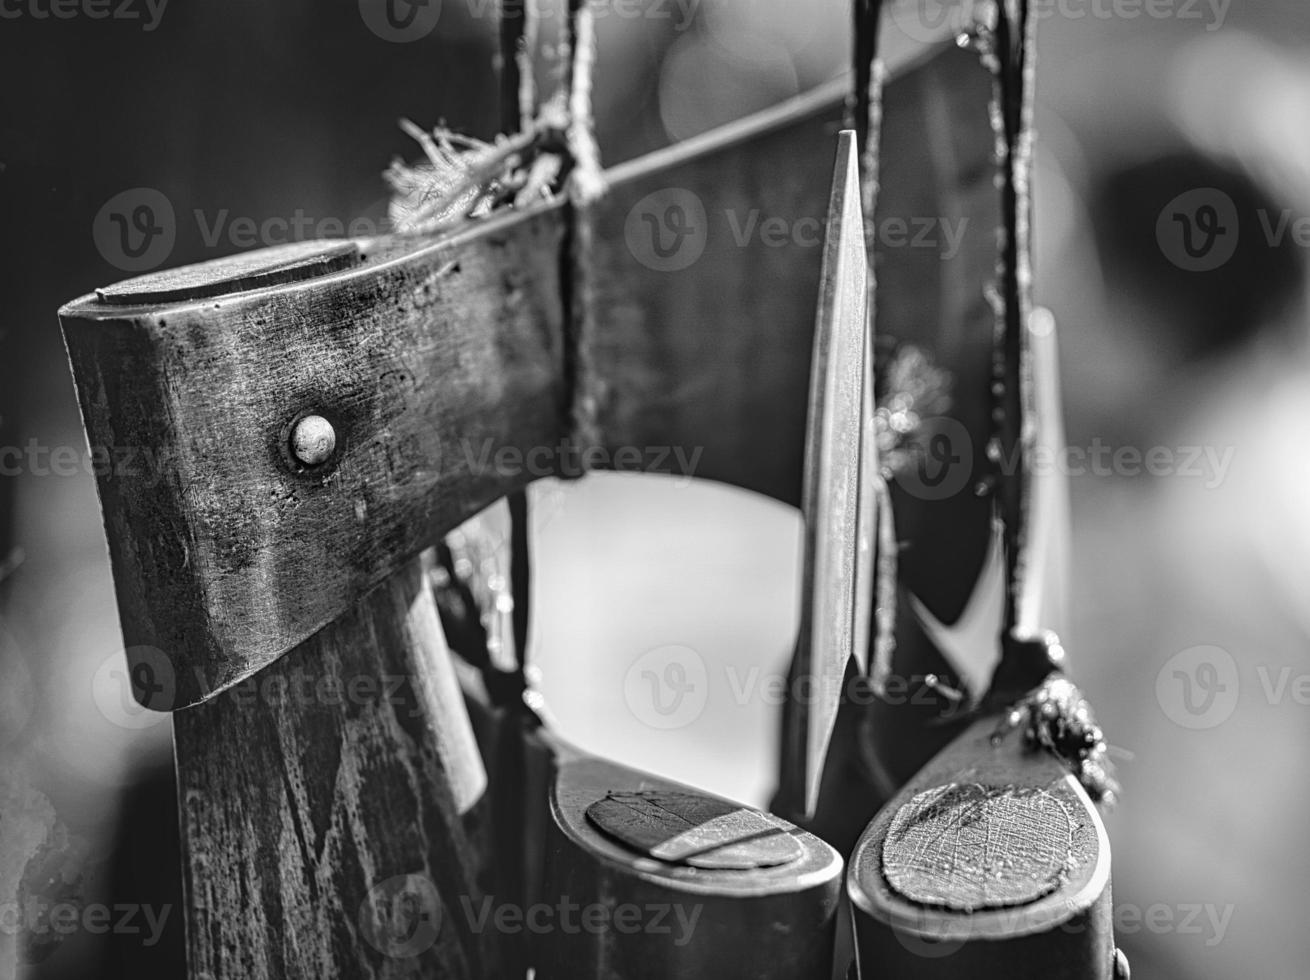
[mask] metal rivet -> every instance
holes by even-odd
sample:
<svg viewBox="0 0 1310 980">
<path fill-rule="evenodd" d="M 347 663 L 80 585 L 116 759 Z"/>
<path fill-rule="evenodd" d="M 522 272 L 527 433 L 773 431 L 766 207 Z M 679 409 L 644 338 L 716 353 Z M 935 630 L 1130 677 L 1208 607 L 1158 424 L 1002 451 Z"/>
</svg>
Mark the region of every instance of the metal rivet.
<svg viewBox="0 0 1310 980">
<path fill-rule="evenodd" d="M 336 445 L 336 433 L 331 423 L 321 416 L 312 414 L 303 417 L 295 425 L 290 439 L 292 452 L 299 462 L 307 466 L 316 466 L 322 464 L 331 457 Z"/>
</svg>

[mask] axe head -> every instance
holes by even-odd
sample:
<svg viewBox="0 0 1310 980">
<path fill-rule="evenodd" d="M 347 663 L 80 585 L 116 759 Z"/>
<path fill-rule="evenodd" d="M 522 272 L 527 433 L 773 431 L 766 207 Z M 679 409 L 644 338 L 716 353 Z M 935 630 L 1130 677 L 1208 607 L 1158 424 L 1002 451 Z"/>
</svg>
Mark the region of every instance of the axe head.
<svg viewBox="0 0 1310 980">
<path fill-rule="evenodd" d="M 873 540 L 875 511 L 876 449 L 873 437 L 872 342 L 870 335 L 868 266 L 855 132 L 841 131 L 828 212 L 811 372 L 803 494 L 804 536 L 803 592 L 796 676 L 803 680 L 794 705 L 800 715 L 805 815 L 814 814 L 826 755 L 836 719 L 849 660 L 854 654 L 864 669 L 873 591 Z"/>
</svg>

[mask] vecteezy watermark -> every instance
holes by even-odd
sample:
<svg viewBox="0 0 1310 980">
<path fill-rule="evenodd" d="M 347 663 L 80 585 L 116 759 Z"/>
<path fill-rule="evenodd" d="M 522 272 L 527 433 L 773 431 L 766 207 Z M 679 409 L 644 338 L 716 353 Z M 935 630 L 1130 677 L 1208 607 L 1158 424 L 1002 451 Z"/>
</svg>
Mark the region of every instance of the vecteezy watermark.
<svg viewBox="0 0 1310 980">
<path fill-rule="evenodd" d="M 140 187 L 120 192 L 109 199 L 100 209 L 93 222 L 93 239 L 102 257 L 113 266 L 125 272 L 145 272 L 162 264 L 172 252 L 176 239 L 176 220 L 172 204 L 162 192 L 152 188 Z"/>
<path fill-rule="evenodd" d="M 154 646 L 138 645 L 113 652 L 102 660 L 91 679 L 92 699 L 103 717 L 118 727 L 129 730 L 141 730 L 153 727 L 166 719 L 175 702 L 175 674 L 172 664 L 164 652 Z"/>
<path fill-rule="evenodd" d="M 92 20 L 110 20 L 140 22 L 143 32 L 152 32 L 158 27 L 169 0 L 0 0 L 0 20 L 25 19 L 38 20 L 69 20 L 81 18 Z"/>
<path fill-rule="evenodd" d="M 173 908 L 171 904 L 156 905 L 128 903 L 107 904 L 97 903 L 53 902 L 31 899 L 24 902 L 0 902 L 0 933 L 10 936 L 25 934 L 32 936 L 67 936 L 80 932 L 96 935 L 109 935 L 143 936 L 142 947 L 153 947 L 158 943 Z"/>
<path fill-rule="evenodd" d="M 933 709 L 938 718 L 950 718 L 969 707 L 966 700 L 929 675 L 888 676 L 882 692 L 875 692 L 864 677 L 839 678 L 829 683 L 808 675 L 793 676 L 756 665 L 743 669 L 734 664 L 712 671 L 698 651 L 685 645 L 673 644 L 651 649 L 635 659 L 624 675 L 624 698 L 633 716 L 653 729 L 666 730 L 686 727 L 701 716 L 713 691 L 737 706 L 755 703 L 777 708 L 788 703 L 810 704 L 825 703 L 836 697 L 860 706 L 879 702 L 891 705 L 910 704 Z"/>
<path fill-rule="evenodd" d="M 634 717 L 655 729 L 668 730 L 686 727 L 701 716 L 708 700 L 710 684 L 706 663 L 697 651 L 688 646 L 673 644 L 651 649 L 636 658 L 624 675 L 624 698 Z"/>
<path fill-rule="evenodd" d="M 1168 718 L 1181 727 L 1191 729 L 1208 729 L 1218 726 L 1228 719 L 1236 708 L 1240 692 L 1239 673 L 1235 659 L 1225 649 L 1210 645 L 1198 645 L 1183 650 L 1173 655 L 1158 671 L 1155 688 L 1158 703 Z"/>
<path fill-rule="evenodd" d="M 1115 935 L 1134 935 L 1144 932 L 1158 935 L 1202 936 L 1205 947 L 1216 946 L 1223 941 L 1235 910 L 1234 904 L 1217 905 L 1213 903 L 1167 903 L 1159 902 L 1144 907 L 1130 903 L 1117 903 L 1114 908 Z M 1069 929 L 1080 928 L 1070 924 Z"/>
<path fill-rule="evenodd" d="M 565 894 L 553 901 L 526 905 L 498 901 L 493 895 L 476 899 L 460 894 L 457 906 L 463 919 L 462 930 L 475 935 L 494 934 L 499 936 L 530 935 L 665 935 L 675 947 L 684 947 L 692 940 L 704 907 L 699 903 L 576 902 Z M 443 923 L 457 910 L 455 905 L 444 908 L 437 886 L 426 874 L 417 872 L 388 878 L 371 888 L 358 911 L 358 925 L 367 942 L 384 955 L 395 958 L 411 958 L 426 952 L 439 940 Z"/>
<path fill-rule="evenodd" d="M 743 249 L 756 240 L 769 249 L 790 246 L 814 249 L 824 242 L 826 223 L 817 217 L 805 216 L 791 219 L 780 216 L 765 216 L 759 208 L 753 208 L 742 213 L 732 209 L 724 209 L 723 215 L 733 243 Z M 969 223 L 966 216 L 953 221 L 941 216 L 889 216 L 871 225 L 876 241 L 888 248 L 932 249 L 947 261 L 957 255 Z"/>
<path fill-rule="evenodd" d="M 1232 259 L 1244 228 L 1231 195 L 1217 188 L 1207 187 L 1189 190 L 1175 197 L 1161 211 L 1156 222 L 1156 238 L 1162 253 L 1176 267 L 1189 272 L 1207 272 L 1220 268 Z M 1264 207 L 1254 212 L 1260 241 L 1269 248 L 1277 248 L 1289 243 L 1299 248 L 1310 249 L 1310 216 L 1300 215 L 1288 207 L 1275 213 Z"/>
<path fill-rule="evenodd" d="M 939 959 L 955 954 L 968 940 L 968 924 L 965 920 L 966 935 L 947 938 L 930 937 L 933 929 L 942 918 L 933 909 L 916 909 L 906 917 L 898 917 L 892 920 L 890 927 L 893 935 L 901 946 L 911 953 L 924 959 Z"/>
<path fill-rule="evenodd" d="M 435 28 L 443 12 L 443 0 L 359 0 L 359 11 L 364 22 L 377 37 L 387 42 L 406 43 L 426 38 Z M 693 21 L 702 0 L 589 0 L 592 17 L 624 20 L 664 21 L 670 23 L 675 32 L 685 31 Z M 528 9 L 538 18 L 546 20 L 564 15 L 567 5 L 546 0 L 462 0 L 462 17 L 481 20 L 520 14 Z M 451 0 L 445 0 L 444 9 L 452 9 Z"/>
<path fill-rule="evenodd" d="M 1128 445 L 1112 446 L 1095 437 L 1088 446 L 1070 445 L 1057 449 L 1047 446 L 1036 446 L 1029 459 L 1030 471 L 1035 475 L 1052 474 L 1065 476 L 1128 477 L 1150 476 L 1159 478 L 1172 477 L 1204 480 L 1205 489 L 1214 489 L 1223 483 L 1234 459 L 1236 447 L 1189 445 L 1140 447 Z M 1002 462 L 1001 472 L 1006 476 L 1018 470 L 1018 455 Z"/>
<path fill-rule="evenodd" d="M 1212 271 L 1225 264 L 1234 255 L 1239 235 L 1239 219 L 1236 207 L 1231 197 L 1217 188 L 1196 188 L 1178 195 L 1164 207 L 1157 218 L 1156 235 L 1160 249 L 1167 259 L 1180 269 L 1192 272 Z"/>
<path fill-rule="evenodd" d="M 481 475 L 494 473 L 507 477 L 526 475 L 536 478 L 580 476 L 592 470 L 670 474 L 683 486 L 695 476 L 705 447 L 648 445 L 584 446 L 564 439 L 555 444 L 525 447 L 504 445 L 491 438 L 478 441 L 466 439 L 460 442 L 464 463 L 471 472 Z M 169 447 L 123 446 L 49 445 L 34 437 L 19 445 L 0 445 L 0 476 L 113 478 L 130 484 L 134 489 L 148 489 L 178 471 L 176 449 Z M 427 466 L 435 466 L 442 455 L 440 435 L 433 426 L 420 426 L 398 438 L 397 446 L 409 460 L 422 460 Z"/>
<path fill-rule="evenodd" d="M 415 873 L 391 877 L 373 886 L 361 904 L 358 915 L 359 928 L 368 943 L 384 955 L 395 958 L 408 958 L 417 956 L 431 948 L 440 936 L 443 914 L 441 898 L 435 885 L 426 875 Z"/>
<path fill-rule="evenodd" d="M 461 441 L 465 464 L 471 472 L 478 474 L 496 473 L 504 477 L 529 476 L 535 478 L 556 477 L 577 477 L 594 470 L 671 474 L 677 477 L 676 485 L 683 486 L 694 478 L 704 447 L 664 446 L 624 446 L 580 445 L 566 439 L 552 445 L 539 445 L 526 448 L 501 444 L 491 439 Z"/>
<path fill-rule="evenodd" d="M 933 709 L 937 718 L 946 719 L 969 709 L 968 699 L 949 691 L 934 675 L 918 674 L 906 676 L 894 673 L 886 676 L 882 692 L 876 692 L 863 676 L 854 675 L 829 683 L 809 675 L 790 676 L 784 673 L 770 672 L 756 664 L 743 671 L 735 665 L 729 665 L 724 672 L 727 689 L 733 702 L 740 705 L 758 701 L 771 707 L 779 707 L 788 703 L 811 705 L 826 702 L 837 696 L 857 706 L 867 706 L 876 702 L 894 706 L 909 705 Z"/>
<path fill-rule="evenodd" d="M 1054 18 L 1069 20 L 1146 20 L 1187 22 L 1203 27 L 1206 32 L 1214 32 L 1224 25 L 1233 0 L 1033 0 L 1033 14 L 1038 20 Z"/>
<path fill-rule="evenodd" d="M 102 206 L 93 223 L 93 239 L 102 258 L 122 271 L 140 273 L 157 268 L 169 258 L 177 242 L 179 223 L 173 204 L 165 194 L 155 188 L 139 187 L 115 194 Z M 244 250 L 319 239 L 349 237 L 356 238 L 373 237 L 386 232 L 385 222 L 366 216 L 357 216 L 348 220 L 329 215 L 313 215 L 298 207 L 290 215 L 275 215 L 258 218 L 234 214 L 226 208 L 209 211 L 197 207 L 189 216 L 204 247 L 209 249 Z"/>
<path fill-rule="evenodd" d="M 685 31 L 693 22 L 703 0 L 589 0 L 588 5 L 594 18 L 611 18 L 628 21 L 668 21 L 675 32 Z M 568 9 L 565 3 L 553 3 L 548 0 L 464 0 L 469 15 L 474 18 L 502 17 L 502 12 L 516 14 L 529 9 L 542 20 L 564 15 Z"/>
<path fill-rule="evenodd" d="M 1217 946 L 1224 940 L 1235 911 L 1234 904 L 1157 902 L 1144 906 L 1133 903 L 1115 903 L 1112 910 L 1115 936 L 1143 934 L 1197 937 L 1207 947 Z M 961 920 L 953 925 L 953 935 L 949 938 L 926 938 L 941 920 L 929 910 L 922 910 L 910 918 L 893 921 L 891 930 L 903 947 L 922 958 L 937 959 L 952 955 L 971 940 L 969 921 Z M 987 909 L 988 930 L 996 930 L 998 920 L 1017 930 L 1028 926 L 1025 910 L 1021 907 L 1010 909 Z M 1055 928 L 1068 935 L 1080 935 L 1093 926 L 1082 916 L 1068 919 Z"/>
<path fill-rule="evenodd" d="M 943 416 L 926 418 L 898 449 L 894 468 L 896 483 L 903 491 L 919 499 L 941 500 L 962 492 L 978 478 L 991 474 L 1007 477 L 1016 474 L 1023 464 L 1033 476 L 1134 478 L 1138 477 L 1198 479 L 1208 491 L 1217 488 L 1227 477 L 1235 457 L 1236 446 L 1179 445 L 1142 447 L 1110 444 L 1096 437 L 1087 445 L 1035 446 L 1025 460 L 1018 446 L 1007 452 L 994 445 L 988 447 L 988 467 L 978 467 L 974 444 L 965 426 L 956 419 Z"/>
<path fill-rule="evenodd" d="M 600 902 L 579 903 L 564 895 L 554 902 L 540 902 L 525 906 L 499 902 L 488 896 L 476 904 L 467 896 L 461 896 L 459 900 L 469 931 L 479 935 L 489 931 L 502 935 L 532 934 L 591 935 L 647 935 L 668 936 L 673 946 L 684 947 L 691 941 L 703 909 L 701 904 L 664 903 Z"/>
<path fill-rule="evenodd" d="M 233 217 L 228 209 L 221 209 L 209 215 L 201 209 L 192 210 L 204 247 L 213 248 L 228 245 L 240 249 L 273 246 L 326 238 L 355 237 L 372 237 L 383 233 L 382 223 L 366 216 L 359 216 L 347 221 L 334 216 L 314 216 L 298 208 L 289 216 L 274 215 L 257 220 L 247 216 Z"/>
<path fill-rule="evenodd" d="M 704 252 L 708 238 L 709 220 L 703 202 L 693 191 L 672 187 L 650 193 L 634 204 L 626 216 L 624 229 L 625 241 L 631 254 L 646 267 L 659 272 L 670 272 L 685 269 L 698 260 Z"/>
<path fill-rule="evenodd" d="M 896 484 L 913 497 L 924 500 L 943 500 L 958 494 L 970 484 L 974 474 L 973 442 L 965 426 L 957 420 L 946 416 L 922 419 L 916 432 L 905 442 L 898 454 L 900 461 L 895 468 Z"/>
<path fill-rule="evenodd" d="M 1168 20 L 1196 24 L 1209 33 L 1222 28 L 1233 0 L 1031 0 L 1030 15 L 1039 20 L 1055 18 L 1074 21 L 1091 20 L 1109 21 Z M 928 43 L 970 33 L 982 25 L 990 24 L 994 15 L 994 0 L 893 0 L 889 5 L 889 23 L 893 28 L 914 41 Z"/>
<path fill-rule="evenodd" d="M 409 43 L 426 37 L 432 32 L 440 18 L 443 0 L 359 0 L 359 10 L 363 22 L 376 36 L 385 41 L 396 43 Z"/>
<path fill-rule="evenodd" d="M 435 677 L 425 674 L 297 672 L 259 672 L 228 688 L 223 696 L 230 702 L 282 709 L 290 705 L 302 707 L 348 707 L 354 710 L 384 706 L 396 717 L 421 717 L 432 700 L 424 686 L 439 683 Z M 108 654 L 92 675 L 92 698 L 101 714 L 113 724 L 128 730 L 146 729 L 160 723 L 175 706 L 179 670 L 163 651 L 157 647 L 140 645 Z M 202 670 L 195 668 L 193 688 L 203 690 L 209 686 Z"/>
<path fill-rule="evenodd" d="M 700 196 L 687 188 L 672 187 L 652 192 L 632 205 L 625 219 L 624 231 L 626 246 L 637 261 L 656 272 L 682 271 L 700 259 L 712 239 L 719 248 L 746 248 L 756 244 L 768 248 L 818 248 L 825 239 L 825 219 L 811 215 L 771 215 L 758 208 L 745 209 L 725 208 L 709 212 Z M 880 219 L 871 229 L 876 240 L 887 248 L 934 249 L 943 259 L 951 259 L 960 251 L 969 221 L 964 217 L 954 220 L 941 216 L 891 216 Z"/>
<path fill-rule="evenodd" d="M 86 475 L 102 478 L 130 479 L 135 488 L 153 487 L 165 474 L 176 471 L 173 452 L 162 448 L 133 446 L 47 445 L 34 437 L 22 445 L 0 446 L 0 476 L 64 477 L 78 477 Z"/>
<path fill-rule="evenodd" d="M 1297 673 L 1291 665 L 1257 664 L 1253 669 L 1256 685 L 1252 688 L 1249 676 L 1244 686 L 1237 661 L 1226 649 L 1212 645 L 1197 645 L 1176 653 L 1164 663 L 1156 676 L 1156 698 L 1167 717 L 1179 726 L 1190 729 L 1211 729 L 1225 722 L 1235 711 L 1242 688 L 1258 691 L 1265 704 L 1274 707 L 1290 702 L 1303 707 L 1310 707 L 1310 671 Z"/>
</svg>

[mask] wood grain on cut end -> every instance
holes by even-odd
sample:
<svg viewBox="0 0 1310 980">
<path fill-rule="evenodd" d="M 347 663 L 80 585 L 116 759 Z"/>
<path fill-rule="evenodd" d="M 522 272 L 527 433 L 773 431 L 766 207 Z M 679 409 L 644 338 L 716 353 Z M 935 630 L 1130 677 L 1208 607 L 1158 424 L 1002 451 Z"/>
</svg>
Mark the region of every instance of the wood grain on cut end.
<svg viewBox="0 0 1310 980">
<path fill-rule="evenodd" d="M 636 918 L 650 928 L 625 929 L 612 927 L 577 935 L 554 934 L 542 938 L 536 963 L 538 980 L 665 980 L 673 976 L 693 980 L 738 977 L 772 980 L 830 976 L 842 864 L 837 852 L 821 840 L 785 822 L 670 781 L 595 758 L 576 755 L 561 761 L 551 790 L 546 870 L 541 896 L 545 902 L 644 910 Z M 689 822 L 706 827 L 712 845 L 735 836 L 732 826 L 764 831 L 763 841 L 784 833 L 796 850 L 792 860 L 747 868 L 691 866 L 686 860 L 664 860 L 649 855 L 674 827 L 685 828 Z M 630 843 L 607 831 L 617 829 L 637 843 Z M 624 817 L 601 802 L 628 809 Z M 726 816 L 727 826 L 711 827 Z M 671 853 L 688 856 L 680 846 Z"/>
<path fill-rule="evenodd" d="M 1051 753 L 1029 746 L 1017 730 L 994 742 L 997 717 L 981 717 L 930 761 L 872 821 L 851 854 L 847 876 L 860 963 L 876 964 L 884 976 L 938 978 L 999 975 L 1046 980 L 1108 980 L 1113 951 L 1109 844 L 1101 819 L 1080 784 Z"/>
<path fill-rule="evenodd" d="M 770 814 L 699 793 L 652 789 L 639 791 L 611 791 L 586 809 L 587 818 L 608 835 L 655 859 L 695 867 L 745 870 L 788 864 L 801 858 L 804 849 L 792 835 L 793 826 Z"/>
<path fill-rule="evenodd" d="M 1065 873 L 1070 857 L 1072 829 L 1068 810 L 1056 797 L 1040 788 L 951 783 L 916 794 L 896 811 L 882 849 L 882 870 L 892 888 L 910 901 L 962 911 L 1022 905 L 1055 890 Z"/>
<path fill-rule="evenodd" d="M 191 975 L 276 980 L 307 978 L 480 977 L 494 975 L 493 945 L 471 928 L 471 915 L 485 895 L 489 862 L 484 798 L 486 779 L 430 597 L 416 561 L 327 629 L 251 679 L 174 717 L 188 907 L 187 940 Z"/>
</svg>

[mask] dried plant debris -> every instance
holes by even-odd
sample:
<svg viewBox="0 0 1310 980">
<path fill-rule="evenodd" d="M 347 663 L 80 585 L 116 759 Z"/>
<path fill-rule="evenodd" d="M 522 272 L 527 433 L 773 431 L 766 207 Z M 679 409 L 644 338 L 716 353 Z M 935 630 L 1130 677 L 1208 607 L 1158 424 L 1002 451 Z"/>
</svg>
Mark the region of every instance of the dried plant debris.
<svg viewBox="0 0 1310 980">
<path fill-rule="evenodd" d="M 405 119 L 400 127 L 419 144 L 425 159 L 413 165 L 396 158 L 383 175 L 391 193 L 388 215 L 394 229 L 402 234 L 430 234 L 472 218 L 481 218 L 504 208 L 519 208 L 547 199 L 559 191 L 572 169 L 569 148 L 569 116 L 561 97 L 545 104 L 534 121 L 521 133 L 499 137 L 492 143 L 457 134 L 440 125 L 430 132 Z"/>
<path fill-rule="evenodd" d="M 1113 807 L 1119 792 L 1103 731 L 1097 723 L 1091 705 L 1074 684 L 1060 674 L 1053 674 L 1035 689 L 1013 704 L 992 736 L 993 742 L 997 742 L 1016 729 L 1021 729 L 1027 746 L 1050 752 L 1062 761 L 1077 777 L 1093 802 Z"/>
<path fill-rule="evenodd" d="M 923 449 L 919 436 L 924 422 L 947 413 L 952 405 L 951 391 L 953 380 L 950 372 L 935 365 L 927 352 L 916 345 L 883 340 L 876 363 L 877 403 L 875 413 L 876 439 L 880 462 L 887 476 L 894 477 L 916 466 Z"/>
</svg>

